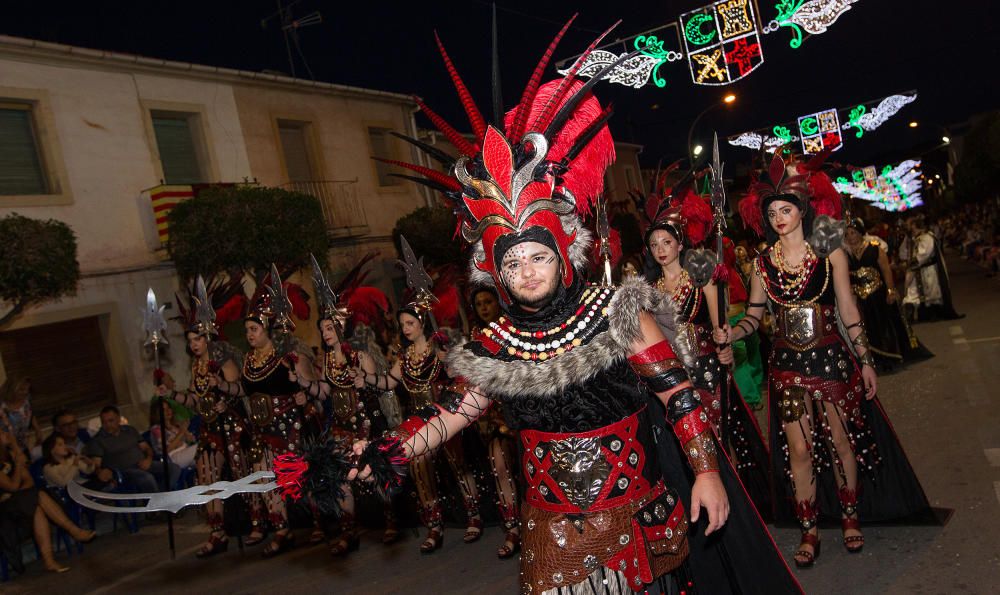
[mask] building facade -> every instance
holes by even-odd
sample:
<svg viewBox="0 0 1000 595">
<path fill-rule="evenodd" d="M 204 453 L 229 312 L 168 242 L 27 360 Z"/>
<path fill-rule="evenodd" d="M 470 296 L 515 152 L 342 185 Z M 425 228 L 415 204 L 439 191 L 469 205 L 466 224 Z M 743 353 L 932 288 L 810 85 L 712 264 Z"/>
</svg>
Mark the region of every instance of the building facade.
<svg viewBox="0 0 1000 595">
<path fill-rule="evenodd" d="M 371 249 L 392 257 L 391 231 L 397 217 L 426 204 L 429 197 L 412 184 L 389 176 L 390 169 L 369 159 L 373 156 L 411 160 L 417 158 L 389 132 L 412 133 L 415 105 L 407 96 L 280 76 L 168 61 L 0 36 L 0 217 L 16 212 L 31 218 L 61 220 L 76 234 L 82 278 L 75 296 L 29 309 L 0 333 L 0 380 L 26 375 L 32 377 L 36 412 L 45 415 L 66 404 L 83 416 L 94 415 L 104 404 L 117 403 L 136 424 L 144 427 L 154 365 L 145 343 L 141 312 L 148 288 L 153 288 L 161 303 L 168 303 L 167 317 L 177 314 L 173 301 L 180 284 L 163 248 L 154 197 L 199 184 L 258 183 L 313 194 L 321 203 L 333 246 L 328 256 L 333 271 L 345 270 Z M 187 355 L 179 326 L 171 323 L 163 365 L 181 383 L 187 383 Z M 371 279 L 388 290 L 392 267 L 378 265 Z M 301 324 L 303 337 L 313 343 L 314 324 Z"/>
</svg>

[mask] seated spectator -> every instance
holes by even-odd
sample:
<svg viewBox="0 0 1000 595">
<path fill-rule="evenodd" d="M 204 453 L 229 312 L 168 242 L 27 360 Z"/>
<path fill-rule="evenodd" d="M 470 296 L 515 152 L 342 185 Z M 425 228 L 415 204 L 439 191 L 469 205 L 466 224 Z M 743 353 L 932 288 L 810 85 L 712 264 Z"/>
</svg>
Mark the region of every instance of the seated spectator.
<svg viewBox="0 0 1000 595">
<path fill-rule="evenodd" d="M 134 427 L 122 424 L 119 410 L 114 405 L 107 405 L 100 413 L 101 429 L 86 446 L 84 453 L 93 459 L 97 469 L 97 478 L 102 481 L 111 481 L 114 470 L 120 472 L 125 479 L 143 493 L 161 491 L 165 466 L 170 486 L 175 485 L 180 473 L 180 468 L 172 463 L 165 464 L 161 461 L 153 462 L 153 451 L 150 445 L 143 440 L 140 434 Z"/>
<path fill-rule="evenodd" d="M 79 426 L 78 417 L 70 410 L 65 408 L 58 411 L 52 418 L 52 426 L 53 432 L 62 436 L 67 446 L 74 452 L 82 455 L 84 447 L 91 439 L 91 435 L 86 429 Z"/>
<path fill-rule="evenodd" d="M 11 564 L 16 571 L 23 572 L 20 543 L 27 535 L 33 533 L 40 555 L 47 570 L 61 573 L 69 569 L 55 561 L 51 540 L 50 520 L 76 540 L 82 543 L 91 542 L 96 536 L 95 532 L 81 529 L 69 519 L 59 504 L 46 493 L 36 487 L 29 471 L 27 458 L 11 433 L 0 430 L 0 543 Z"/>
<path fill-rule="evenodd" d="M 190 413 L 181 405 L 172 400 L 161 397 L 156 397 L 151 402 L 150 407 L 149 430 L 151 443 L 155 454 L 162 457 L 162 439 L 160 423 L 160 411 L 161 407 L 166 425 L 167 450 L 171 461 L 182 469 L 193 466 L 198 447 L 197 439 L 189 429 Z"/>
<path fill-rule="evenodd" d="M 37 420 L 33 414 L 30 401 L 31 379 L 26 377 L 24 378 L 11 378 L 7 383 L 3 392 L 3 398 L 0 402 L 0 428 L 13 434 L 18 444 L 26 453 L 30 453 L 33 448 L 40 445 L 42 441 L 42 434 Z"/>
<path fill-rule="evenodd" d="M 115 487 L 114 482 L 103 482 L 93 476 L 96 467 L 92 459 L 76 452 L 67 445 L 63 436 L 57 433 L 53 433 L 42 444 L 43 458 L 45 462 L 43 469 L 43 475 L 47 483 L 52 487 L 64 488 L 71 482 L 76 482 L 90 489 L 101 490 Z"/>
</svg>

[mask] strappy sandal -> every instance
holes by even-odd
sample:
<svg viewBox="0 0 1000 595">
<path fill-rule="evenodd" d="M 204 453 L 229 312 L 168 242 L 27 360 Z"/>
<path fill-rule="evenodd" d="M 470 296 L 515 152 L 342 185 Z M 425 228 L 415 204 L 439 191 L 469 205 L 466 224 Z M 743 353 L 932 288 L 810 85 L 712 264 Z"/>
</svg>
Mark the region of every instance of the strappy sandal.
<svg viewBox="0 0 1000 595">
<path fill-rule="evenodd" d="M 844 545 L 846 550 L 850 553 L 857 553 L 861 552 L 864 546 L 865 538 L 863 534 L 850 536 L 844 535 Z M 841 519 L 843 533 L 849 530 L 855 530 L 860 532 L 861 526 L 859 519 L 846 517 Z"/>
<path fill-rule="evenodd" d="M 811 568 L 820 555 L 821 547 L 821 543 L 818 534 L 803 532 L 801 540 L 799 550 L 794 553 L 794 561 L 797 567 L 802 568 Z M 812 552 L 802 549 L 803 545 L 808 545 L 814 548 Z"/>
<path fill-rule="evenodd" d="M 318 527 L 315 527 L 311 533 L 309 539 L 309 545 L 316 545 L 321 543 L 325 540 L 326 536 L 324 531 Z"/>
<path fill-rule="evenodd" d="M 470 518 L 468 524 L 466 531 L 463 537 L 463 541 L 468 544 L 478 541 L 481 538 L 482 534 L 483 521 L 479 518 Z"/>
<path fill-rule="evenodd" d="M 217 533 L 213 532 L 206 543 L 196 552 L 196 558 L 202 559 L 210 557 L 223 552 L 227 551 L 229 543 L 228 537 L 223 533 L 221 537 Z"/>
<path fill-rule="evenodd" d="M 382 543 L 385 545 L 389 545 L 396 542 L 399 539 L 400 533 L 397 527 L 393 524 L 394 525 L 387 525 L 382 537 Z"/>
<path fill-rule="evenodd" d="M 330 548 L 330 554 L 335 557 L 345 556 L 347 554 L 358 549 L 360 544 L 360 536 L 356 534 L 347 534 L 345 531 L 338 539 L 331 543 Z"/>
<path fill-rule="evenodd" d="M 256 537 L 252 532 L 243 542 L 244 547 L 251 547 L 257 545 L 261 543 L 265 540 L 266 536 L 265 532 L 260 532 L 256 534 Z"/>
<path fill-rule="evenodd" d="M 520 544 L 521 540 L 519 532 L 512 531 L 508 531 L 505 536 L 505 542 L 497 549 L 497 555 L 499 559 L 510 559 L 520 548 Z"/>
<path fill-rule="evenodd" d="M 290 531 L 286 533 L 276 533 L 271 541 L 261 553 L 263 558 L 272 558 L 290 550 L 294 547 L 295 537 Z"/>
<path fill-rule="evenodd" d="M 426 554 L 431 553 L 442 547 L 443 543 L 443 530 L 439 527 L 434 527 L 429 530 L 427 537 L 420 545 L 420 552 Z"/>
</svg>

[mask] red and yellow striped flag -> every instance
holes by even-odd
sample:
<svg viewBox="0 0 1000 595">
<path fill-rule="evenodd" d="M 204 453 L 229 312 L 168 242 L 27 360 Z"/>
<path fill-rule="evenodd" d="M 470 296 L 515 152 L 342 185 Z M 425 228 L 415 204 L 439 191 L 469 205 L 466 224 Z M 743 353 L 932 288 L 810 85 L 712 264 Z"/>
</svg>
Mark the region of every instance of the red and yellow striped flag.
<svg viewBox="0 0 1000 595">
<path fill-rule="evenodd" d="M 161 185 L 150 189 L 149 192 L 160 244 L 166 245 L 169 236 L 167 219 L 170 212 L 179 202 L 193 197 L 195 193 L 193 186 L 189 185 Z"/>
</svg>

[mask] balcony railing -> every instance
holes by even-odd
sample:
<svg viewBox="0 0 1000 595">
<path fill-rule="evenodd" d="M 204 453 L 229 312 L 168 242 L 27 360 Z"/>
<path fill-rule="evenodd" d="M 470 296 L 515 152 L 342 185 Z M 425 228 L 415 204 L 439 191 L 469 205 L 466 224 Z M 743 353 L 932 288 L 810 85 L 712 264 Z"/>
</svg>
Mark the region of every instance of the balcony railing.
<svg viewBox="0 0 1000 595">
<path fill-rule="evenodd" d="M 361 235 L 367 233 L 368 225 L 365 212 L 358 197 L 357 179 L 351 180 L 297 181 L 286 183 L 282 187 L 288 190 L 310 195 L 317 198 L 320 202 L 327 227 L 332 235 L 348 236 Z"/>
</svg>

